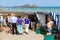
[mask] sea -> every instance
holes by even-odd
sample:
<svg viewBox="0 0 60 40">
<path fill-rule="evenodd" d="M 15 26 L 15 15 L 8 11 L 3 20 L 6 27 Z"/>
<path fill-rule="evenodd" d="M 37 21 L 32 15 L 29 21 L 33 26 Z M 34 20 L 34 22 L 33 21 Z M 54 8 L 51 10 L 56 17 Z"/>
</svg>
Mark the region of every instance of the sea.
<svg viewBox="0 0 60 40">
<path fill-rule="evenodd" d="M 34 7 L 28 8 L 30 7 L 1 7 L 0 10 L 3 12 L 58 12 L 56 13 L 60 14 L 60 7 Z"/>
</svg>

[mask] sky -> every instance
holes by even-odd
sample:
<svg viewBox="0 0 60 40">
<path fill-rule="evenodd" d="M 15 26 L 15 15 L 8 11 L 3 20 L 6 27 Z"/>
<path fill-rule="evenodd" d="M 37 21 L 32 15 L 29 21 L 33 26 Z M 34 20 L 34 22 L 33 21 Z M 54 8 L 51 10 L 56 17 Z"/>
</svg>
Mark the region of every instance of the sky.
<svg viewBox="0 0 60 40">
<path fill-rule="evenodd" d="M 0 5 L 3 6 L 21 6 L 26 4 L 30 4 L 31 5 L 36 4 L 37 6 L 46 7 L 60 7 L 60 0 L 0 0 Z"/>
</svg>

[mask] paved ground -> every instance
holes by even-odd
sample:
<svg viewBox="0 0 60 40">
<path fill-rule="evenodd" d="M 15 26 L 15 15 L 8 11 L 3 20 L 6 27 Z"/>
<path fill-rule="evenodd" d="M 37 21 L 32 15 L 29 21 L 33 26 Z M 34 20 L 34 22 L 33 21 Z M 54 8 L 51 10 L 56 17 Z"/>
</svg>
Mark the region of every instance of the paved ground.
<svg viewBox="0 0 60 40">
<path fill-rule="evenodd" d="M 37 34 L 33 31 L 29 30 L 29 34 L 25 34 L 25 33 L 22 35 L 16 35 L 8 34 L 5 32 L 0 32 L 0 40 L 44 40 L 44 36 L 40 34 Z"/>
</svg>

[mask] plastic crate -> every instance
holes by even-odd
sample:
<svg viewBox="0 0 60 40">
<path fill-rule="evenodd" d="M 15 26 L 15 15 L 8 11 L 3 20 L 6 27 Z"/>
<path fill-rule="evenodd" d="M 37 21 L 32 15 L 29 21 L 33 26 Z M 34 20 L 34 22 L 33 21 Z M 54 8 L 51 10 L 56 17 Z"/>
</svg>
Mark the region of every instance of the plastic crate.
<svg viewBox="0 0 60 40">
<path fill-rule="evenodd" d="M 36 29 L 36 33 L 39 34 L 46 34 L 46 31 L 43 29 Z"/>
<path fill-rule="evenodd" d="M 44 40 L 54 40 L 54 35 L 44 35 Z"/>
<path fill-rule="evenodd" d="M 39 34 L 40 34 L 40 29 L 36 29 L 36 33 Z"/>
</svg>

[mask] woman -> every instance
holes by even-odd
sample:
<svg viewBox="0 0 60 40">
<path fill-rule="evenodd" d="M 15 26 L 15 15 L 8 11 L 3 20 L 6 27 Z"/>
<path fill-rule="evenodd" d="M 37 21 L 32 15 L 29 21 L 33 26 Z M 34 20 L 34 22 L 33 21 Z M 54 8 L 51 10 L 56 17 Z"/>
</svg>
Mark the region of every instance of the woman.
<svg viewBox="0 0 60 40">
<path fill-rule="evenodd" d="M 10 33 L 12 29 L 11 28 L 10 20 L 11 16 L 11 14 L 8 14 L 8 16 L 6 18 L 7 30 L 7 31 L 5 32 Z"/>
<path fill-rule="evenodd" d="M 22 21 L 23 23 L 21 16 L 18 16 L 17 21 L 17 29 L 19 33 L 19 34 L 23 34 L 23 28 Z"/>
<path fill-rule="evenodd" d="M 49 34 L 50 33 L 52 33 L 52 28 L 54 23 L 53 22 L 53 21 L 51 17 L 48 17 L 48 21 L 47 26 Z"/>
</svg>

